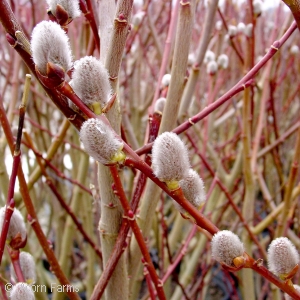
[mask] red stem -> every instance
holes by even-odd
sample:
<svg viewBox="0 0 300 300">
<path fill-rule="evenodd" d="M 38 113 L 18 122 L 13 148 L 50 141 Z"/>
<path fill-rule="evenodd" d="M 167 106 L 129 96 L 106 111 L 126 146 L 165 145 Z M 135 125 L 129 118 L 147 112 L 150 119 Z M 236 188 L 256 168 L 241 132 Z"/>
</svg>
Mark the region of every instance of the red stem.
<svg viewBox="0 0 300 300">
<path fill-rule="evenodd" d="M 282 290 L 293 298 L 293 299 L 300 300 L 300 295 L 294 287 L 283 281 L 282 281 L 272 273 L 265 267 L 259 262 L 256 262 L 253 258 L 249 258 L 251 262 L 251 264 L 250 268 L 254 270 L 259 274 L 265 278 L 270 282 L 274 284 Z"/>
<path fill-rule="evenodd" d="M 144 267 L 144 274 L 148 288 L 148 289 L 150 296 L 151 300 L 156 300 L 156 295 L 154 290 L 153 289 L 151 278 L 150 279 L 149 273 L 146 267 Z"/>
<path fill-rule="evenodd" d="M 37 156 L 37 161 L 40 167 L 41 171 L 43 175 L 46 179 L 46 182 L 64 210 L 68 213 L 77 227 L 79 231 L 83 236 L 84 238 L 91 246 L 95 251 L 98 256 L 102 259 L 102 254 L 100 250 L 89 236 L 85 231 L 81 223 L 76 216 L 69 206 L 65 201 L 53 183 L 52 179 L 49 177 L 41 160 L 42 156 L 41 154 L 41 156 Z M 25 136 L 28 142 L 30 149 L 35 153 L 37 152 L 35 148 L 34 147 L 29 135 L 27 133 Z M 89 193 L 91 194 L 90 190 Z"/>
<path fill-rule="evenodd" d="M 3 299 L 4 300 L 8 300 L 8 298 L 6 294 L 6 287 L 2 281 L 0 281 L 0 287 Z"/>
<path fill-rule="evenodd" d="M 186 200 L 183 194 L 181 189 L 173 190 L 175 191 L 170 191 L 165 184 L 158 179 L 153 173 L 151 168 L 143 161 L 130 158 L 125 159 L 125 165 L 130 167 L 134 167 L 138 169 L 142 172 L 161 188 L 179 204 L 193 217 L 196 224 L 209 232 L 209 233 L 214 234 L 220 230 L 209 220 L 198 211 L 190 202 Z"/>
<path fill-rule="evenodd" d="M 178 18 L 178 14 L 180 1 L 178 0 L 177 0 L 172 12 L 171 20 L 170 25 L 168 30 L 168 34 L 165 42 L 165 46 L 161 65 L 157 82 L 154 96 L 151 107 L 150 108 L 150 113 L 152 113 L 155 102 L 158 98 L 161 85 L 161 81 L 166 71 L 167 65 L 168 64 L 172 41 L 174 37 L 174 35 L 176 28 L 176 23 Z"/>
<path fill-rule="evenodd" d="M 56 275 L 59 282 L 63 285 L 69 286 L 71 284 L 61 269 L 59 264 L 54 254 L 53 249 L 49 245 L 46 237 L 37 219 L 35 209 L 32 202 L 24 175 L 21 165 L 18 169 L 18 178 L 20 186 L 20 192 L 23 198 L 23 200 L 30 218 L 32 225 L 40 244 L 52 268 L 52 272 Z M 14 140 L 10 125 L 6 116 L 6 113 L 1 100 L 0 100 L 0 121 L 5 135 L 11 152 L 13 153 L 13 148 Z M 71 300 L 75 299 L 78 300 L 80 299 L 77 293 L 73 292 L 72 289 L 68 289 L 66 293 Z M 0 9 L 3 2 L 4 1 L 0 1 Z"/>
<path fill-rule="evenodd" d="M 98 27 L 95 20 L 95 16 L 94 14 L 93 7 L 90 0 L 86 0 L 88 8 L 88 10 L 83 0 L 80 0 L 79 2 L 80 8 L 83 13 L 85 17 L 88 21 L 92 30 L 95 42 L 97 49 L 99 52 L 100 54 L 100 38 L 98 32 Z"/>
<path fill-rule="evenodd" d="M 194 224 L 185 242 L 175 260 L 168 268 L 166 272 L 163 277 L 162 282 L 165 283 L 169 277 L 173 272 L 182 259 L 185 254 L 188 247 L 189 243 L 195 234 L 197 230 L 197 226 L 195 225 Z"/>
<path fill-rule="evenodd" d="M 204 108 L 201 112 L 194 116 L 190 118 L 185 122 L 180 125 L 173 130 L 171 131 L 177 133 L 175 134 L 179 134 L 185 131 L 194 125 L 212 112 L 219 107 L 224 103 L 230 99 L 235 95 L 242 91 L 246 88 L 253 84 L 253 80 L 249 80 L 244 84 L 238 85 L 238 84 L 231 89 L 220 98 L 210 105 Z M 136 154 L 141 155 L 148 152 L 152 147 L 152 143 L 149 143 L 136 150 Z"/>
<path fill-rule="evenodd" d="M 7 202 L 7 206 L 12 198 L 13 200 L 14 195 L 14 191 L 17 174 L 20 163 L 21 157 L 21 153 L 19 152 L 18 154 L 14 153 L 13 159 L 12 172 L 10 177 L 8 193 L 6 204 Z"/>
<path fill-rule="evenodd" d="M 18 250 L 14 250 L 8 247 L 11 260 L 11 261 L 13 265 L 16 276 L 18 282 L 26 282 L 24 278 L 23 273 L 21 269 L 19 257 L 20 255 L 20 251 Z"/>
<path fill-rule="evenodd" d="M 6 206 L 2 228 L 0 240 L 0 264 L 1 266 L 2 258 L 4 251 L 6 240 L 7 235 L 8 233 L 10 222 L 11 217 L 14 211 L 15 203 L 13 197 L 8 203 Z"/>
<path fill-rule="evenodd" d="M 100 299 L 110 278 L 126 246 L 125 241 L 129 231 L 130 227 L 128 220 L 126 218 L 123 219 L 119 234 L 111 255 L 107 263 L 99 280 L 94 289 L 97 293 L 98 299 Z M 147 180 L 147 176 L 142 172 L 141 172 L 138 179 L 133 196 L 131 201 L 130 201 L 133 213 L 135 213 L 139 203 L 142 194 Z M 149 141 L 153 141 L 157 135 L 159 128 L 159 124 L 161 118 L 158 114 L 154 113 L 153 118 L 150 118 Z M 151 163 L 151 157 L 148 155 L 146 155 L 145 161 L 149 166 Z"/>
<path fill-rule="evenodd" d="M 185 133 L 188 139 L 194 148 L 196 153 L 201 159 L 205 165 L 208 170 L 211 174 L 216 182 L 224 193 L 230 204 L 238 216 L 243 225 L 251 238 L 257 246 L 262 256 L 265 257 L 267 256 L 265 251 L 259 242 L 257 238 L 253 233 L 249 227 L 242 214 L 240 210 L 233 200 L 228 190 L 227 189 L 217 176 L 204 156 L 197 148 L 197 146 L 190 135 L 187 132 Z"/>
<path fill-rule="evenodd" d="M 67 213 L 70 216 L 77 228 L 84 238 L 90 245 L 92 247 L 99 258 L 102 259 L 102 255 L 101 251 L 94 242 L 89 236 L 84 229 L 81 222 L 78 219 L 74 213 L 71 209 L 66 203 L 65 201 L 60 194 L 53 183 L 53 182 L 47 175 L 46 178 L 46 182 L 50 188 L 53 193 L 56 197 L 60 204 Z"/>
<path fill-rule="evenodd" d="M 201 112 L 190 118 L 185 122 L 180 125 L 173 130 L 177 135 L 185 131 L 197 123 L 228 100 L 241 91 L 253 84 L 253 79 L 252 79 L 267 62 L 268 60 L 272 58 L 291 35 L 295 30 L 298 27 L 294 21 L 289 28 L 283 36 L 277 41 L 275 41 L 266 54 L 241 80 L 233 87 L 221 97 L 209 106 L 205 108 Z M 135 151 L 138 155 L 141 155 L 148 152 L 151 149 L 152 145 L 151 143 L 140 148 Z"/>
<path fill-rule="evenodd" d="M 163 289 L 163 286 L 161 281 L 157 275 L 149 253 L 144 238 L 138 225 L 135 219 L 135 216 L 126 197 L 119 175 L 117 167 L 115 166 L 110 166 L 110 170 L 114 181 L 114 186 L 115 192 L 119 198 L 125 214 L 124 218 L 127 218 L 142 253 L 145 263 L 144 263 L 148 271 L 155 286 L 157 293 L 158 297 L 163 300 L 166 299 Z"/>
</svg>

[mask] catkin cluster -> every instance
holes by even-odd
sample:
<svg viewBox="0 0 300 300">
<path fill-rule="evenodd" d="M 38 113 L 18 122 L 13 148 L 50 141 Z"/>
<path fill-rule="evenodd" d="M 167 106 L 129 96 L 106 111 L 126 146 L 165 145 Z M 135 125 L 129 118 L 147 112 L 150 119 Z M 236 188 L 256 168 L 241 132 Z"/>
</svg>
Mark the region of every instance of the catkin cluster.
<svg viewBox="0 0 300 300">
<path fill-rule="evenodd" d="M 58 23 L 50 21 L 43 21 L 35 26 L 32 33 L 31 44 L 32 56 L 37 69 L 43 76 L 47 76 L 49 63 L 51 63 L 59 67 L 66 73 L 73 68 L 72 79 L 69 83 L 79 98 L 97 114 L 101 114 L 103 108 L 109 100 L 111 96 L 111 89 L 108 72 L 100 61 L 94 57 L 88 56 L 82 58 L 74 63 L 68 36 Z M 73 6 L 70 1 L 49 1 L 50 8 L 54 10 L 57 4 L 65 5 L 64 9 L 69 9 L 69 13 L 75 16 L 77 15 L 76 10 Z M 69 107 L 74 108 L 71 102 Z"/>
<path fill-rule="evenodd" d="M 195 171 L 191 169 L 189 160 L 188 151 L 185 145 L 179 137 L 175 133 L 169 132 L 165 132 L 158 136 L 153 145 L 152 150 L 152 166 L 154 174 L 161 181 L 165 182 L 169 189 L 173 190 L 181 187 L 184 195 L 191 204 L 197 208 L 203 203 L 205 202 L 205 194 L 203 181 Z M 175 206 L 181 213 L 185 213 L 184 209 L 180 205 L 176 203 Z"/>
</svg>

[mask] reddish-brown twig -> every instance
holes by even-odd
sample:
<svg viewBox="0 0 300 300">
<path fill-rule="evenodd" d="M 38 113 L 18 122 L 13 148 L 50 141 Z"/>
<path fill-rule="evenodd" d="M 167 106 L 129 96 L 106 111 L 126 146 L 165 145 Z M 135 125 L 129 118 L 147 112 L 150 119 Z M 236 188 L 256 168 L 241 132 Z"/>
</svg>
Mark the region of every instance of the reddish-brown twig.
<svg viewBox="0 0 300 300">
<path fill-rule="evenodd" d="M 1 263 L 5 245 L 6 238 L 8 233 L 9 226 L 11 217 L 13 213 L 15 203 L 13 199 L 14 195 L 14 191 L 16 179 L 20 162 L 21 154 L 21 149 L 20 151 L 21 144 L 22 134 L 26 109 L 27 102 L 29 93 L 29 89 L 31 77 L 28 73 L 26 77 L 22 102 L 19 108 L 19 121 L 16 141 L 13 154 L 13 162 L 12 171 L 10 179 L 8 192 L 6 204 L 6 209 L 4 217 L 2 229 L 1 233 L 0 246 L 0 265 Z M 2 102 L 1 105 L 2 107 Z"/>
<path fill-rule="evenodd" d="M 163 289 L 163 285 L 161 281 L 157 275 L 149 253 L 143 236 L 139 227 L 135 219 L 135 215 L 131 209 L 130 205 L 126 197 L 119 175 L 117 167 L 115 165 L 110 167 L 110 169 L 114 182 L 114 190 L 120 201 L 124 210 L 124 218 L 128 219 L 128 221 L 135 236 L 143 256 L 144 260 L 144 264 L 148 271 L 155 286 L 159 299 L 166 299 Z"/>
<path fill-rule="evenodd" d="M 3 220 L 3 222 L 0 240 L 0 264 L 1 264 L 4 251 L 5 245 L 10 223 L 10 220 L 14 211 L 15 203 L 13 199 L 11 199 L 7 205 L 6 203 L 6 208 Z"/>
<path fill-rule="evenodd" d="M 18 176 L 20 187 L 20 192 L 21 194 L 28 213 L 30 222 L 35 232 L 41 246 L 51 266 L 53 272 L 57 277 L 60 283 L 69 287 L 70 283 L 61 269 L 59 264 L 54 254 L 53 249 L 49 245 L 46 237 L 37 219 L 36 213 L 29 193 L 23 171 L 21 165 L 18 169 Z M 2 101 L 0 101 L 0 121 L 9 146 L 12 153 L 14 148 L 14 140 L 9 123 L 6 117 L 5 110 L 3 106 Z M 77 293 L 75 293 L 72 289 L 68 289 L 67 293 L 71 300 L 76 299 L 80 299 Z"/>
<path fill-rule="evenodd" d="M 93 10 L 93 6 L 92 6 L 90 1 L 89 0 L 85 1 L 87 2 L 88 10 L 83 0 L 80 0 L 79 2 L 81 11 L 82 11 L 85 17 L 88 21 L 92 30 L 95 42 L 97 49 L 99 52 L 100 54 L 100 38 L 98 32 L 98 28 L 97 24 L 95 20 L 95 16 Z"/>
<path fill-rule="evenodd" d="M 21 269 L 20 261 L 19 259 L 20 255 L 20 251 L 19 250 L 15 250 L 8 247 L 8 250 L 11 260 L 16 276 L 18 282 L 25 282 L 25 281 L 22 270 Z"/>
</svg>

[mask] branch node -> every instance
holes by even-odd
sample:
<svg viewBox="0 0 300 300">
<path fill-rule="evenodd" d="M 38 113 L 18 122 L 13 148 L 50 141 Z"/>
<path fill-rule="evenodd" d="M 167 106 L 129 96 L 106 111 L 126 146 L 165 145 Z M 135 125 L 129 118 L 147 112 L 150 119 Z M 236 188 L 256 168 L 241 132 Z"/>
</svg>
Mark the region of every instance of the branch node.
<svg viewBox="0 0 300 300">
<path fill-rule="evenodd" d="M 163 287 L 163 283 L 162 280 L 159 279 L 158 282 L 157 287 Z"/>
<path fill-rule="evenodd" d="M 77 115 L 75 114 L 73 115 L 72 115 L 69 117 L 68 118 L 69 122 L 70 121 L 76 120 L 75 119 Z"/>
<path fill-rule="evenodd" d="M 135 219 L 135 215 L 132 216 L 124 215 L 123 216 L 124 219 L 128 219 L 130 221 L 134 221 Z"/>
<path fill-rule="evenodd" d="M 191 125 L 195 125 L 195 123 L 191 120 L 193 119 L 189 118 L 188 121 Z"/>
<path fill-rule="evenodd" d="M 275 41 L 273 45 L 271 45 L 271 48 L 277 51 L 280 49 L 276 47 L 275 45 L 277 45 L 277 43 Z M 275 44 L 275 45 L 274 44 Z"/>
</svg>

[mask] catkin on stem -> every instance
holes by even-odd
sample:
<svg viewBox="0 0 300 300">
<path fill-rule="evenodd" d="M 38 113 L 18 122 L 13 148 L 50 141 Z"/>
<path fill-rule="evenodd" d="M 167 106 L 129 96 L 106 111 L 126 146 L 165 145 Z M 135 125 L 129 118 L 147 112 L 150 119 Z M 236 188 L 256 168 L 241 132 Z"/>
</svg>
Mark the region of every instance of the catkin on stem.
<svg viewBox="0 0 300 300">
<path fill-rule="evenodd" d="M 63 8 L 65 9 L 69 16 L 69 18 L 73 19 L 79 16 L 80 16 L 79 1 L 77 0 L 47 0 L 48 6 L 49 4 L 49 9 L 54 16 L 56 16 L 56 13 L 57 5 L 59 5 Z"/>
<path fill-rule="evenodd" d="M 91 118 L 83 123 L 80 132 L 80 138 L 82 142 L 87 153 L 96 160 L 104 164 L 111 164 L 116 163 L 125 159 L 125 155 L 122 150 L 123 148 L 123 144 L 115 135 L 112 129 L 101 120 Z"/>
<path fill-rule="evenodd" d="M 8 243 L 9 242 L 18 235 L 19 233 L 23 241 L 26 239 L 27 233 L 24 220 L 22 215 L 20 211 L 17 209 L 15 207 L 13 213 L 11 217 L 8 231 L 6 239 Z M 2 230 L 2 228 L 4 220 L 6 208 L 6 206 L 0 208 L 0 233 Z"/>
<path fill-rule="evenodd" d="M 109 100 L 111 96 L 111 87 L 109 81 L 109 76 L 107 71 L 102 63 L 94 57 L 90 56 L 85 56 L 79 60 L 74 63 L 74 71 L 72 75 L 72 80 L 71 85 L 76 94 L 77 94 L 86 105 L 91 106 L 96 114 L 100 114 L 102 110 L 105 105 Z"/>
<path fill-rule="evenodd" d="M 273 242 L 269 245 L 268 252 L 268 264 L 269 270 L 278 276 L 283 278 L 293 270 L 299 262 L 300 258 L 298 252 L 292 242 L 288 238 L 284 237 L 280 237 L 272 241 Z"/>
<path fill-rule="evenodd" d="M 21 282 L 20 282 L 13 286 L 10 292 L 10 296 L 11 300 L 34 300 L 35 298 L 33 290 L 28 284 Z"/>
<path fill-rule="evenodd" d="M 182 141 L 175 133 L 169 132 L 164 132 L 156 139 L 153 145 L 152 152 L 152 165 L 154 173 L 159 179 L 167 184 L 170 189 L 178 188 L 178 181 L 184 179 L 188 175 L 190 164 L 188 155 L 188 151 L 186 147 Z"/>
<path fill-rule="evenodd" d="M 211 241 L 212 255 L 213 258 L 219 262 L 225 264 L 229 266 L 234 266 L 233 261 L 235 258 L 243 256 L 244 251 L 244 247 L 242 242 L 240 241 L 239 237 L 232 232 L 227 230 L 222 230 L 224 231 L 220 231 L 214 235 Z"/>
<path fill-rule="evenodd" d="M 69 70 L 72 66 L 72 55 L 71 51 L 68 37 L 64 31 L 57 23 L 50 21 L 42 21 L 34 27 L 32 34 L 31 43 L 31 47 L 33 60 L 41 74 L 46 75 L 47 69 L 47 63 L 50 62 L 58 65 L 63 68 L 65 72 Z"/>
</svg>

